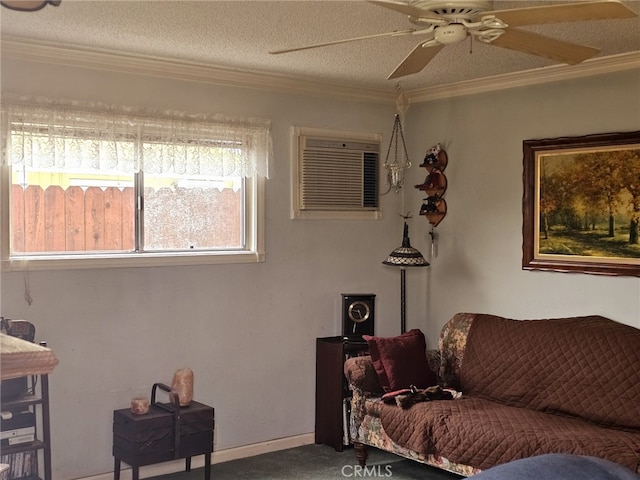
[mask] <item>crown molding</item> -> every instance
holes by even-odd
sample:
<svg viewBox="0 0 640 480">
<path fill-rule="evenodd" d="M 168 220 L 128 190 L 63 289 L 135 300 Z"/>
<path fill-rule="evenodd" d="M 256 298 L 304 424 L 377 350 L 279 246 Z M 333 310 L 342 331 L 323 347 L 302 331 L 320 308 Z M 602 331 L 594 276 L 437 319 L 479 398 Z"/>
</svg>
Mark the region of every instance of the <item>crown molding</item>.
<svg viewBox="0 0 640 480">
<path fill-rule="evenodd" d="M 573 79 L 634 69 L 640 69 L 640 51 L 592 59 L 576 65 L 557 65 L 524 71 L 488 77 L 421 89 L 417 89 L 405 92 L 411 103 L 418 103 L 461 96 L 478 94 L 513 88 L 530 86 L 553 82 Z"/>
<path fill-rule="evenodd" d="M 82 48 L 58 44 L 36 42 L 12 37 L 2 37 L 0 53 L 2 57 L 52 64 L 158 77 L 229 86 L 325 97 L 348 98 L 352 100 L 387 104 L 395 102 L 396 92 L 389 90 L 371 89 L 310 81 L 268 73 L 240 71 L 222 67 L 149 56 Z"/>
<path fill-rule="evenodd" d="M 66 45 L 36 42 L 14 37 L 3 37 L 0 52 L 3 57 L 75 67 L 87 68 L 229 86 L 249 88 L 293 94 L 301 94 L 322 97 L 346 98 L 357 101 L 391 104 L 396 101 L 397 91 L 374 89 L 310 81 L 269 73 L 240 71 L 222 67 L 141 55 L 81 48 Z M 412 90 L 404 92 L 411 104 L 476 94 L 610 73 L 640 68 L 640 51 L 592 59 L 577 65 L 559 65 Z"/>
</svg>

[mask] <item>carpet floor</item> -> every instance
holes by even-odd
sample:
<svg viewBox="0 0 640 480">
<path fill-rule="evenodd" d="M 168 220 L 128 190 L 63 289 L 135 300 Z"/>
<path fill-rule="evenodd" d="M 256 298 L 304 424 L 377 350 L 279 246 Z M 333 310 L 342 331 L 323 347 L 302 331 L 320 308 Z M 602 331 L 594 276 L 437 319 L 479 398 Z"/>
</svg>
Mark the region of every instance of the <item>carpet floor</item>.
<svg viewBox="0 0 640 480">
<path fill-rule="evenodd" d="M 370 447 L 366 470 L 358 466 L 353 448 L 337 453 L 333 448 L 323 445 L 307 445 L 212 465 L 211 480 L 315 480 L 382 478 L 393 480 L 453 480 L 465 478 L 454 474 L 393 455 Z M 182 472 L 154 477 L 154 480 L 204 480 L 204 468 L 198 468 L 188 472 Z"/>
</svg>

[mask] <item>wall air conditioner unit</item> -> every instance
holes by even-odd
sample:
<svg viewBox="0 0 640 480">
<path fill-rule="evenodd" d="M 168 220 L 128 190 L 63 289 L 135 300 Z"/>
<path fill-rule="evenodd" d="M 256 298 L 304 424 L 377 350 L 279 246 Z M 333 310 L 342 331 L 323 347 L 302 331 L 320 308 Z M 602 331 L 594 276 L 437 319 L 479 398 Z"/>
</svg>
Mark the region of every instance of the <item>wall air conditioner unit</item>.
<svg viewBox="0 0 640 480">
<path fill-rule="evenodd" d="M 292 218 L 345 219 L 374 219 L 381 218 L 378 190 L 380 134 L 350 134 L 314 129 L 302 129 L 294 127 L 293 141 L 292 196 Z"/>
</svg>

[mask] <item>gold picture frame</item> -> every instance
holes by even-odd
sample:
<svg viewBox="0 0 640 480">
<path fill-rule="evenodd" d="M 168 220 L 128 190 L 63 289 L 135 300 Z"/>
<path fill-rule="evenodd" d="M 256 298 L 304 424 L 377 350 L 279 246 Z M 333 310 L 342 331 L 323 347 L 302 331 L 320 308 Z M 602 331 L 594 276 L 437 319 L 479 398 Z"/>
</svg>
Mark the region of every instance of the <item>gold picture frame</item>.
<svg viewBox="0 0 640 480">
<path fill-rule="evenodd" d="M 608 133 L 583 136 L 523 141 L 523 247 L 522 268 L 526 270 L 543 270 L 561 272 L 578 272 L 603 275 L 640 276 L 640 131 L 618 133 Z"/>
</svg>

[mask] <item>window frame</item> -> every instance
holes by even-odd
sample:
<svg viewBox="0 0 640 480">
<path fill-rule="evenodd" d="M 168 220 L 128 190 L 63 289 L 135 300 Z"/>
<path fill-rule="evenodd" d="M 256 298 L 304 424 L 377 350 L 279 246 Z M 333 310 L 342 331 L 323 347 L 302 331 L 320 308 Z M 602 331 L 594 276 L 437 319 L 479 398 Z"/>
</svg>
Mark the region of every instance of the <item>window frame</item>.
<svg viewBox="0 0 640 480">
<path fill-rule="evenodd" d="M 57 270 L 146 267 L 257 263 L 265 261 L 264 240 L 264 200 L 265 178 L 258 175 L 244 178 L 243 218 L 246 244 L 244 250 L 170 251 L 165 252 L 95 253 L 66 255 L 53 253 L 49 255 L 12 255 L 10 247 L 11 243 L 10 195 L 11 187 L 11 167 L 6 160 L 6 152 L 3 152 L 3 160 L 0 172 L 0 211 L 2 215 L 0 240 L 1 268 L 2 272 L 33 270 Z"/>
</svg>

